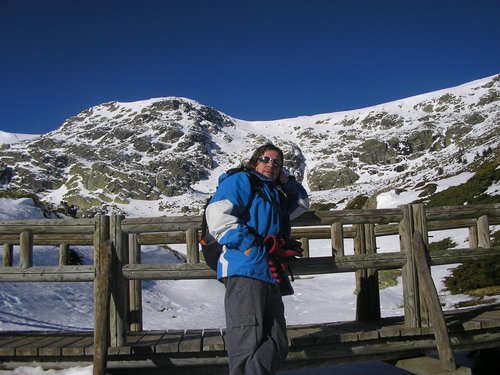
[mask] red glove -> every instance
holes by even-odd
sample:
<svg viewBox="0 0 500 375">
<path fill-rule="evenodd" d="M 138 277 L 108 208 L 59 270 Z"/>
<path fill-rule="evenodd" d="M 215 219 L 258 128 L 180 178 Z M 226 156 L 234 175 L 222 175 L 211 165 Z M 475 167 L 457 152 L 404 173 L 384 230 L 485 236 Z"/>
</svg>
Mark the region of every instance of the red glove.
<svg viewBox="0 0 500 375">
<path fill-rule="evenodd" d="M 303 250 L 299 241 L 288 239 L 287 240 L 281 239 L 274 235 L 270 235 L 264 238 L 264 243 L 268 251 L 270 257 L 281 258 L 285 258 L 285 259 L 303 256 Z"/>
<path fill-rule="evenodd" d="M 272 275 L 275 279 L 277 283 L 281 283 L 286 271 L 287 271 L 288 267 L 286 263 L 280 263 L 273 260 L 269 260 L 268 262 L 269 270 L 270 270 Z"/>
</svg>

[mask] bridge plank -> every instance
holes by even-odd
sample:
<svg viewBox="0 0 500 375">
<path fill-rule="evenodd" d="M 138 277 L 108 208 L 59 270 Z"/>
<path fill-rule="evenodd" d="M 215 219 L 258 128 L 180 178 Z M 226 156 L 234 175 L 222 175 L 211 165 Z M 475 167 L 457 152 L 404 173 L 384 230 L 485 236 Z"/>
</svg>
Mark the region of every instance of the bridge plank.
<svg viewBox="0 0 500 375">
<path fill-rule="evenodd" d="M 184 331 L 178 330 L 177 331 L 173 330 L 168 330 L 158 342 L 155 347 L 155 353 L 175 353 L 179 352 L 179 345 L 182 338 L 184 334 Z"/>
<path fill-rule="evenodd" d="M 52 345 L 54 341 L 54 336 L 48 336 L 46 337 L 33 337 L 33 340 L 20 347 L 16 348 L 16 355 L 23 356 L 38 356 L 40 349 L 46 346 Z"/>
<path fill-rule="evenodd" d="M 39 341 L 43 340 L 44 339 L 39 337 L 41 336 L 35 336 L 31 337 L 27 337 L 18 343 L 21 343 L 21 346 L 16 346 L 16 355 L 23 356 L 29 356 L 31 355 L 36 356 L 38 351 L 38 347 L 37 346 Z"/>
<path fill-rule="evenodd" d="M 39 332 L 34 335 L 29 335 L 23 334 L 23 336 L 17 339 L 10 342 L 4 344 L 0 351 L 1 354 L 6 353 L 11 353 L 10 355 L 23 356 L 22 353 L 27 351 L 27 347 L 32 346 L 34 342 L 39 341 L 41 336 Z M 19 349 L 24 347 L 24 349 Z M 6 356 L 10 354 L 5 354 Z"/>
<path fill-rule="evenodd" d="M 6 337 L 1 337 L 0 340 L 0 356 L 3 355 L 7 356 L 14 355 L 15 350 L 14 349 L 13 345 L 15 345 L 15 341 L 22 340 L 23 336 L 8 336 Z"/>
<path fill-rule="evenodd" d="M 40 357 L 47 356 L 57 355 L 58 356 L 62 354 L 61 349 L 64 344 L 60 344 L 58 343 L 66 338 L 66 343 L 68 340 L 68 336 L 64 335 L 59 335 L 55 334 L 50 336 L 50 342 L 43 345 L 38 348 L 38 354 Z"/>
<path fill-rule="evenodd" d="M 93 356 L 95 352 L 94 347 L 94 340 L 93 336 L 83 336 L 76 341 L 70 344 L 66 347 L 62 347 L 62 355 L 65 356 L 83 355 L 88 356 Z"/>
<path fill-rule="evenodd" d="M 82 334 L 58 336 L 55 333 L 52 337 L 52 341 L 51 343 L 39 348 L 38 355 L 41 356 L 63 356 L 63 348 L 70 346 L 78 341 L 83 337 L 87 336 L 88 337 L 92 337 L 92 333 L 85 334 L 87 335 Z"/>
<path fill-rule="evenodd" d="M 179 351 L 188 353 L 195 352 L 202 352 L 202 329 L 191 329 L 186 331 L 183 337 L 180 342 L 179 347 Z"/>
<path fill-rule="evenodd" d="M 400 327 L 396 326 L 391 326 L 389 327 L 382 327 L 379 331 L 379 336 L 380 338 L 391 337 L 399 337 L 401 336 L 401 332 Z"/>
<path fill-rule="evenodd" d="M 220 329 L 208 329 L 203 331 L 202 352 L 213 351 L 225 351 L 225 344 L 223 338 L 222 333 Z"/>
<path fill-rule="evenodd" d="M 358 339 L 362 341 L 367 340 L 375 340 L 379 338 L 379 331 L 375 330 L 366 330 L 368 331 L 363 331 L 358 334 Z"/>
<path fill-rule="evenodd" d="M 139 342 L 146 337 L 144 332 L 140 333 L 136 333 L 129 335 L 128 334 L 126 345 L 121 346 L 117 347 L 109 347 L 108 350 L 108 355 L 129 355 L 133 353 L 133 349 L 137 342 Z"/>
<path fill-rule="evenodd" d="M 131 346 L 131 353 L 142 354 L 150 354 L 155 352 L 155 348 L 163 337 L 165 336 L 166 331 L 151 331 L 146 335 L 140 333 L 138 334 L 132 333 L 131 336 L 139 336 L 140 338 L 134 342 Z M 130 340 L 127 340 L 128 345 Z"/>
<path fill-rule="evenodd" d="M 480 323 L 481 329 L 494 328 L 498 327 L 499 323 L 498 318 L 495 320 L 494 316 L 488 317 L 483 314 L 472 319 L 473 323 L 474 322 Z"/>
<path fill-rule="evenodd" d="M 335 343 L 339 341 L 339 334 L 346 331 L 338 330 L 338 326 L 323 324 L 325 325 L 320 325 L 296 327 L 288 331 L 289 343 L 293 346 L 308 346 L 318 344 L 331 344 Z"/>
<path fill-rule="evenodd" d="M 304 346 L 313 345 L 316 337 L 321 335 L 321 328 L 317 326 L 294 326 L 288 328 L 288 340 L 289 346 L 296 346 L 300 347 Z"/>
</svg>

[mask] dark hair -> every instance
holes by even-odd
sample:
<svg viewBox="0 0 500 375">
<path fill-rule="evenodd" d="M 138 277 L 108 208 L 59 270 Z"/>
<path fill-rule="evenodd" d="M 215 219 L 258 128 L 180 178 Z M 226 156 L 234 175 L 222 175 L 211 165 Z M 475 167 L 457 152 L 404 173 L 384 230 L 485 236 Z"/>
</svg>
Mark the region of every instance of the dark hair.
<svg viewBox="0 0 500 375">
<path fill-rule="evenodd" d="M 257 148 L 252 155 L 247 164 L 247 168 L 254 170 L 256 166 L 258 163 L 258 158 L 263 155 L 266 151 L 272 150 L 278 152 L 280 156 L 282 164 L 282 168 L 283 166 L 284 156 L 282 150 L 276 146 L 270 143 L 264 145 Z"/>
</svg>

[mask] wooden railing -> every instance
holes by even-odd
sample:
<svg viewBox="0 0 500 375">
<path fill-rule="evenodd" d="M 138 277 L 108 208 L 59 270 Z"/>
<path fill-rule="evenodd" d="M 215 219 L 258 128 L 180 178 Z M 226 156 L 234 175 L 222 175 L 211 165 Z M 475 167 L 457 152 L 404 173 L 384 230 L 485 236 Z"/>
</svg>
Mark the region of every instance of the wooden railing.
<svg viewBox="0 0 500 375">
<path fill-rule="evenodd" d="M 94 281 L 94 374 L 104 374 L 107 348 L 123 345 L 128 331 L 142 331 L 141 280 L 177 279 L 202 279 L 215 278 L 215 273 L 199 260 L 198 240 L 201 217 L 195 216 L 140 218 L 127 218 L 116 216 L 97 216 L 91 219 L 0 221 L 0 242 L 4 244 L 3 265 L 0 275 L 0 282 L 67 281 L 73 282 Z M 414 250 L 416 235 L 427 246 L 430 231 L 459 228 L 469 228 L 469 247 L 436 251 L 430 255 L 429 265 L 460 263 L 471 260 L 478 261 L 497 258 L 500 254 L 500 249 L 490 247 L 490 225 L 500 223 L 500 204 L 470 206 L 427 208 L 423 205 L 406 205 L 391 209 L 320 211 L 306 213 L 293 222 L 292 236 L 301 241 L 308 255 L 311 239 L 330 239 L 332 252 L 329 256 L 303 258 L 294 263 L 294 274 L 298 275 L 349 272 L 356 272 L 357 320 L 380 319 L 378 270 L 402 268 L 405 324 L 409 327 L 429 327 L 433 320 L 421 291 L 422 278 L 417 272 L 422 266 Z M 182 264 L 141 264 L 141 245 L 186 243 L 187 262 Z M 57 245 L 60 249 L 59 266 L 33 266 L 34 245 Z M 94 246 L 94 265 L 67 266 L 67 252 L 70 245 Z M 400 252 L 377 252 L 376 237 L 398 235 Z M 353 239 L 354 255 L 345 255 L 344 242 L 348 238 Z M 13 245 L 19 246 L 20 260 L 18 267 L 12 264 Z"/>
</svg>

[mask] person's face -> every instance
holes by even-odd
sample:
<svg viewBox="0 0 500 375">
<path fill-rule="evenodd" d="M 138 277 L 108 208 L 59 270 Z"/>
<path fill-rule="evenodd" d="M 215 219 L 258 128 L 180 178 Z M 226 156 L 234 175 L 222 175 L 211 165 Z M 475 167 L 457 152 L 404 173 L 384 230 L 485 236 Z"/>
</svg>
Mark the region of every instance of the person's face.
<svg viewBox="0 0 500 375">
<path fill-rule="evenodd" d="M 274 181 L 276 181 L 281 171 L 282 165 L 282 161 L 278 152 L 274 150 L 266 150 L 259 158 L 257 164 L 255 167 L 255 171 L 269 178 Z"/>
</svg>

